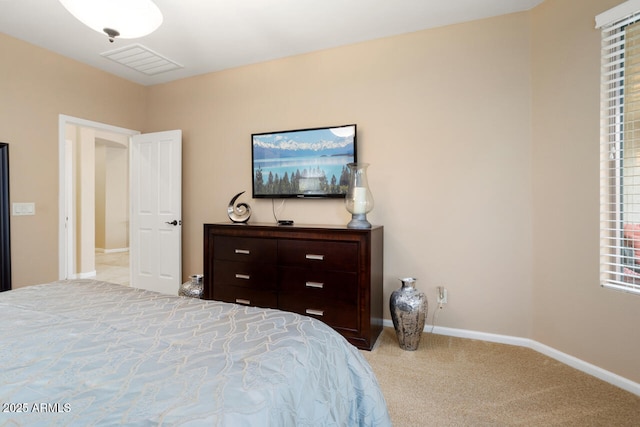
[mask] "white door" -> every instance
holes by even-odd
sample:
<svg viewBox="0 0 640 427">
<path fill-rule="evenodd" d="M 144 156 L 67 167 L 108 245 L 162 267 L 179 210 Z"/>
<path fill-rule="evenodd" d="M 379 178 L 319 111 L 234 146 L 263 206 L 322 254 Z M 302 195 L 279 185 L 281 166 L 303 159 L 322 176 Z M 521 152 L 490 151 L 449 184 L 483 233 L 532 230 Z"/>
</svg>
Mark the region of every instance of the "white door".
<svg viewBox="0 0 640 427">
<path fill-rule="evenodd" d="M 137 135 L 132 136 L 130 149 L 131 157 L 131 236 L 130 261 L 132 286 L 169 294 L 177 295 L 181 279 L 181 129 L 163 132 Z"/>
</svg>

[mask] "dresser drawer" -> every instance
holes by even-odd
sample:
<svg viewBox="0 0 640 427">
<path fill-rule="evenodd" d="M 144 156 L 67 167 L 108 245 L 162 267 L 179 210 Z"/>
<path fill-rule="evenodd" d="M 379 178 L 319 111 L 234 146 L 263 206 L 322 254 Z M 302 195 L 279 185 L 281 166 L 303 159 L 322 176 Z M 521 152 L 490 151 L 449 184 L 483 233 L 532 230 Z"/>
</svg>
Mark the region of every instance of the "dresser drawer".
<svg viewBox="0 0 640 427">
<path fill-rule="evenodd" d="M 276 263 L 277 246 L 277 242 L 272 239 L 251 238 L 222 236 L 216 236 L 214 240 L 214 258 L 217 260 L 224 260 L 245 262 Z"/>
<path fill-rule="evenodd" d="M 213 280 L 216 285 L 221 284 L 227 286 L 233 286 L 247 288 L 267 290 L 276 290 L 277 278 L 276 280 L 277 267 L 273 264 L 269 264 L 227 261 L 214 260 Z"/>
<path fill-rule="evenodd" d="M 279 292 L 284 293 L 291 294 L 309 301 L 325 299 L 335 301 L 340 301 L 355 305 L 357 302 L 357 274 L 354 272 L 347 272 L 320 270 L 311 270 L 298 267 L 281 267 L 279 270 Z"/>
<path fill-rule="evenodd" d="M 285 265 L 301 266 L 307 268 L 315 268 L 328 270 L 351 271 L 357 271 L 358 251 L 358 244 L 354 242 L 310 241 L 282 239 L 278 241 L 278 264 Z"/>
<path fill-rule="evenodd" d="M 267 308 L 278 308 L 278 299 L 277 294 L 273 291 L 255 290 L 246 288 L 220 285 L 217 284 L 213 290 L 213 299 L 215 300 L 239 304 L 245 305 L 256 306 Z"/>
<path fill-rule="evenodd" d="M 278 306 L 281 310 L 294 312 L 316 318 L 322 321 L 331 327 L 355 330 L 358 328 L 358 313 L 357 304 L 352 304 L 324 299 L 319 300 L 303 298 L 296 294 L 280 293 L 278 299 Z"/>
</svg>

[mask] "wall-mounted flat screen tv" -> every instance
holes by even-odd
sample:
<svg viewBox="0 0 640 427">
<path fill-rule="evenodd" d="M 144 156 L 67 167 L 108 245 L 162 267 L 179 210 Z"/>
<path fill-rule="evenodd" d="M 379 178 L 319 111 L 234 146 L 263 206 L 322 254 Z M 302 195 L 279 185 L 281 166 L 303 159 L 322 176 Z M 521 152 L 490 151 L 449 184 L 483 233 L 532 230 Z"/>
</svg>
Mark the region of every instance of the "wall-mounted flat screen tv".
<svg viewBox="0 0 640 427">
<path fill-rule="evenodd" d="M 349 171 L 347 164 L 357 161 L 356 124 L 338 126 L 252 134 L 252 193 L 254 198 L 290 198 L 294 197 L 333 198 L 345 198 L 349 179 Z"/>
</svg>

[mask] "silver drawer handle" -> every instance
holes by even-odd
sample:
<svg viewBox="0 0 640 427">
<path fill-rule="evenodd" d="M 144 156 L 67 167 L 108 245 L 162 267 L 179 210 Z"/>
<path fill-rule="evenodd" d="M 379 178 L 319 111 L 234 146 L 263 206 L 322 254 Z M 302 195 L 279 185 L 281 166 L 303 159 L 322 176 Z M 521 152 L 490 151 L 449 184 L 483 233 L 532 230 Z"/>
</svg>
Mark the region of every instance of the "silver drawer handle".
<svg viewBox="0 0 640 427">
<path fill-rule="evenodd" d="M 248 280 L 250 279 L 250 275 L 240 274 L 235 274 L 235 278 L 240 279 Z"/>
<path fill-rule="evenodd" d="M 324 315 L 324 311 L 323 310 L 307 309 L 306 310 L 306 314 L 314 315 L 318 316 L 322 316 Z"/>
<path fill-rule="evenodd" d="M 306 254 L 305 258 L 311 260 L 322 260 L 324 259 L 324 255 L 314 254 Z"/>
<path fill-rule="evenodd" d="M 311 288 L 315 288 L 322 289 L 324 285 L 324 284 L 320 282 L 306 282 L 305 286 Z"/>
<path fill-rule="evenodd" d="M 235 254 L 251 255 L 250 254 L 250 250 L 242 249 L 235 249 Z"/>
<path fill-rule="evenodd" d="M 242 299 L 238 299 L 238 297 L 235 301 L 237 304 L 250 305 L 250 300 Z"/>
</svg>

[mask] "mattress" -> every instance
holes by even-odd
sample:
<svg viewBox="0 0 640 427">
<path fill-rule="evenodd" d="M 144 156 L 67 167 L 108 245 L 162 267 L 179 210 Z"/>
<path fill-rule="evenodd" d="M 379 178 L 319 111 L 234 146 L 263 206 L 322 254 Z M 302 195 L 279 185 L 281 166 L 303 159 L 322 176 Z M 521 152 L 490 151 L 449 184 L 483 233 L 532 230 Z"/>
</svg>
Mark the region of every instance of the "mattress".
<svg viewBox="0 0 640 427">
<path fill-rule="evenodd" d="M 0 425 L 61 425 L 80 426 L 103 425 L 240 426 L 385 426 L 391 424 L 382 392 L 370 367 L 358 350 L 321 321 L 294 313 L 167 295 L 93 280 L 72 280 L 25 287 L 0 294 L 0 362 Z"/>
</svg>

